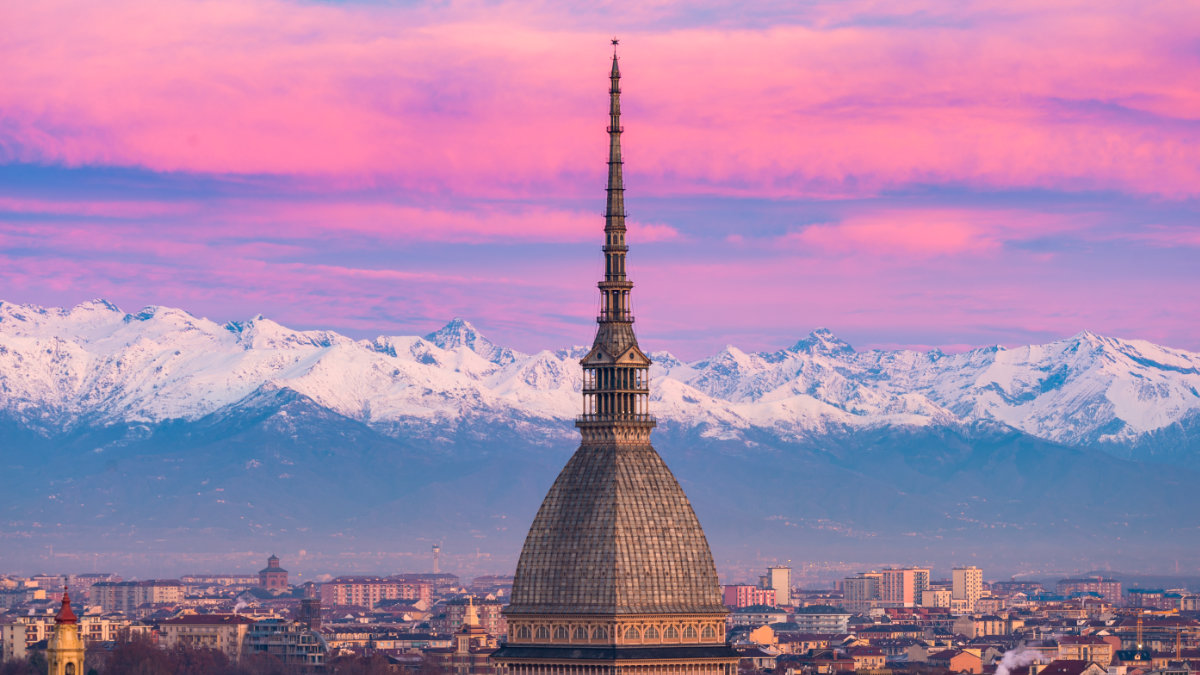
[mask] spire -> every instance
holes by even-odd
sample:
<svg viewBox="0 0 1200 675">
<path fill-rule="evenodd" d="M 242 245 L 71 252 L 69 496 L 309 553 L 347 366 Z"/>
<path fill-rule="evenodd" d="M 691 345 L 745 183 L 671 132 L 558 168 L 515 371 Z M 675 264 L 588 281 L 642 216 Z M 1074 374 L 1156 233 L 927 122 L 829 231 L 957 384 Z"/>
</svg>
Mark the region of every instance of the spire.
<svg viewBox="0 0 1200 675">
<path fill-rule="evenodd" d="M 630 297 L 633 285 L 626 275 L 626 216 L 624 200 L 623 163 L 621 144 L 620 71 L 616 46 L 620 43 L 614 38 L 610 83 L 608 176 L 604 234 L 604 278 L 598 285 L 600 292 L 600 310 L 593 348 L 581 362 L 584 368 L 584 409 L 578 425 L 584 433 L 585 441 L 613 437 L 619 425 L 621 433 L 635 430 L 635 437 L 648 439 L 648 432 L 654 423 L 648 412 L 650 360 L 639 349 L 634 331 Z"/>
<path fill-rule="evenodd" d="M 61 607 L 55 618 L 55 624 L 73 624 L 77 623 L 77 616 L 72 612 L 68 589 L 64 588 L 64 592 Z"/>
<path fill-rule="evenodd" d="M 614 50 L 611 73 L 609 124 L 607 130 L 609 137 L 607 200 L 605 216 L 605 280 L 601 285 L 601 290 L 622 290 L 615 287 L 606 289 L 605 282 L 626 283 L 627 279 L 625 273 L 625 257 L 627 250 L 625 239 L 626 230 L 624 201 L 623 164 L 621 148 L 621 136 L 623 129 L 620 123 L 620 81 L 619 62 L 616 50 L 618 40 L 613 38 Z M 624 288 L 624 293 L 612 293 L 603 305 L 607 318 L 633 321 L 629 315 L 628 298 L 628 288 Z"/>
</svg>

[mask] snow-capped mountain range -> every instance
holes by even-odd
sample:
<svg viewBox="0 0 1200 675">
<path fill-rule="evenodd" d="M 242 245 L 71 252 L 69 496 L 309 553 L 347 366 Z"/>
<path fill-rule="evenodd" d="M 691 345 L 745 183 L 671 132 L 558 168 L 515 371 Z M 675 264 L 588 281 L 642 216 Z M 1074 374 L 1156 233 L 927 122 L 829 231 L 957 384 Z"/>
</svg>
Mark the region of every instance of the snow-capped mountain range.
<svg viewBox="0 0 1200 675">
<path fill-rule="evenodd" d="M 0 303 L 0 411 L 46 436 L 85 426 L 196 420 L 270 391 L 292 390 L 335 413 L 382 430 L 423 425 L 452 428 L 463 422 L 519 420 L 568 434 L 579 404 L 581 346 L 527 355 L 492 343 L 469 323 L 458 318 L 426 337 L 392 336 L 360 341 L 329 331 L 295 331 L 262 317 L 222 325 L 175 308 L 149 307 L 131 315 L 100 299 L 67 309 Z M 707 358 L 685 364 L 666 352 L 653 353 L 652 406 L 660 421 L 698 430 L 705 436 L 732 440 L 755 428 L 788 439 L 860 429 L 998 423 L 1042 439 L 1073 446 L 1100 445 L 1130 446 L 1170 428 L 1191 428 L 1200 417 L 1200 354 L 1085 332 L 1052 343 L 1014 348 L 986 347 L 956 354 L 908 351 L 858 351 L 822 328 L 788 348 L 773 353 L 746 353 L 732 346 Z"/>
</svg>

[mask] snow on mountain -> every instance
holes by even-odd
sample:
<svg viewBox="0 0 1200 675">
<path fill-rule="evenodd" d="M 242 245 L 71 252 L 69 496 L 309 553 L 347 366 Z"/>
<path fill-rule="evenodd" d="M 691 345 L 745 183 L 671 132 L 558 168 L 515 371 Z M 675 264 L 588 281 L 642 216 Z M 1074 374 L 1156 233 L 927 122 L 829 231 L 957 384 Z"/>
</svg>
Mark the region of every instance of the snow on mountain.
<svg viewBox="0 0 1200 675">
<path fill-rule="evenodd" d="M 397 424 L 425 423 L 453 426 L 464 419 L 568 421 L 579 406 L 581 347 L 526 355 L 495 344 L 461 318 L 424 337 L 390 336 L 358 341 L 329 331 L 294 331 L 263 317 L 221 325 L 177 309 L 150 307 L 131 315 L 100 299 L 67 310 L 0 303 L 0 410 L 48 433 L 85 425 L 196 419 L 249 399 L 263 390 L 290 389 L 335 412 L 384 429 Z M 795 438 L 842 429 L 999 422 L 1041 438 L 1074 445 L 1102 442 L 1127 443 L 1200 414 L 1200 355 L 1135 340 L 1118 340 L 1086 332 L 1048 344 L 1015 348 L 987 347 L 949 356 L 939 351 L 857 351 L 825 329 L 819 329 L 789 348 L 770 353 L 748 353 L 731 346 L 706 359 L 686 364 L 664 352 L 654 354 L 652 405 L 660 419 L 696 428 L 712 438 L 733 438 L 753 427 Z"/>
</svg>

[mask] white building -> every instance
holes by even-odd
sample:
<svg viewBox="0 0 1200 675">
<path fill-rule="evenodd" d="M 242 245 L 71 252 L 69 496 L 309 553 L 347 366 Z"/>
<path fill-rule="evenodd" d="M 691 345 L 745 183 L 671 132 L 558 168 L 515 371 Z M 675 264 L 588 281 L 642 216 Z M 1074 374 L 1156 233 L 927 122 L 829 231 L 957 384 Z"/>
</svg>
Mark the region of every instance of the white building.
<svg viewBox="0 0 1200 675">
<path fill-rule="evenodd" d="M 975 604 L 982 595 L 982 570 L 975 566 L 955 567 L 952 572 L 952 585 L 951 604 L 952 608 L 959 606 L 969 612 L 974 610 Z"/>
<path fill-rule="evenodd" d="M 763 587 L 775 590 L 775 600 L 777 605 L 788 606 L 792 605 L 790 596 L 791 582 L 791 568 L 786 566 L 773 566 L 768 568 L 764 581 Z"/>
</svg>

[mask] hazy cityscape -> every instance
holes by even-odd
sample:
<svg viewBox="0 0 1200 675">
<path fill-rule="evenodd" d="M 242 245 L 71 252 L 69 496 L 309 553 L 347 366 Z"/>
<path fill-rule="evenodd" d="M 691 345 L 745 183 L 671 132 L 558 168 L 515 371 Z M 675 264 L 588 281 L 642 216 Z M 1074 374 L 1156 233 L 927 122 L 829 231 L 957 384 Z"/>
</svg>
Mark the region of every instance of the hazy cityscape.
<svg viewBox="0 0 1200 675">
<path fill-rule="evenodd" d="M 1200 8 L 1194 3 L 840 1 L 599 3 L 240 0 L 84 3 L 50 0 L 0 8 L 0 64 L 0 608 L 1 675 L 1200 675 L 1200 191 L 1200 107 L 1193 87 Z"/>
<path fill-rule="evenodd" d="M 1001 664 L 1011 672 L 1052 668 L 1070 673 L 1190 672 L 1200 659 L 1200 578 L 1158 579 L 1174 586 L 1149 586 L 1135 575 L 998 579 L 976 565 L 940 570 L 918 567 L 884 567 L 859 571 L 825 584 L 799 583 L 794 568 L 781 564 L 764 567 L 756 577 L 723 580 L 722 599 L 729 610 L 727 637 L 741 657 L 741 672 L 832 673 L 840 672 L 991 673 Z M 508 634 L 503 608 L 512 592 L 512 575 L 486 575 L 468 579 L 440 569 L 441 550 L 431 551 L 432 570 L 372 575 L 311 575 L 319 579 L 299 583 L 277 556 L 264 560 L 262 569 L 181 575 L 177 578 L 128 580 L 113 572 L 0 577 L 0 642 L 5 660 L 35 662 L 51 633 L 66 590 L 88 645 L 148 642 L 160 650 L 215 649 L 229 668 L 241 662 L 245 672 L 495 672 L 487 657 Z M 115 672 L 111 646 L 95 657 L 102 673 Z"/>
</svg>

